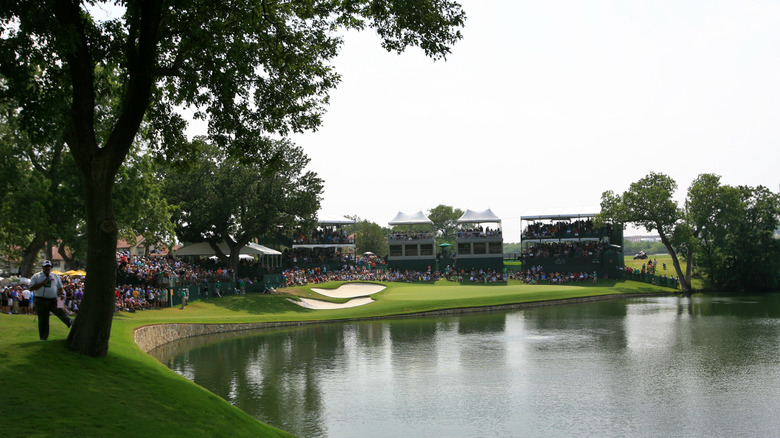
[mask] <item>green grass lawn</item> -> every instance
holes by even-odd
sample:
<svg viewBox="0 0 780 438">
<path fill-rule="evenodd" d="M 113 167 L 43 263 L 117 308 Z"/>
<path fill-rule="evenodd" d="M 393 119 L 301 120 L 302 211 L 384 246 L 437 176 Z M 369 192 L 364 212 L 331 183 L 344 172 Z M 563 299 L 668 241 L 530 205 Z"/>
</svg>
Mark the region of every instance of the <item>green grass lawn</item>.
<svg viewBox="0 0 780 438">
<path fill-rule="evenodd" d="M 641 269 L 642 265 L 652 260 L 657 260 L 658 264 L 656 271 L 656 275 L 664 276 L 663 275 L 678 277 L 673 265 L 671 255 L 648 255 L 648 259 L 640 260 L 634 260 L 632 256 L 625 256 L 625 265 L 632 268 Z M 692 278 L 692 290 L 703 290 L 703 280 L 699 278 Z M 686 268 L 685 262 L 681 260 L 681 268 L 684 272 Z M 663 269 L 663 264 L 666 263 L 666 270 Z"/>
<path fill-rule="evenodd" d="M 50 437 L 69 436 L 90 437 L 185 436 L 189 437 L 290 436 L 285 432 L 261 423 L 203 388 L 176 374 L 139 349 L 132 339 L 132 330 L 145 324 L 183 322 L 213 323 L 320 320 L 383 316 L 462 307 L 475 307 L 610 294 L 674 292 L 669 289 L 631 281 L 602 280 L 599 285 L 558 286 L 510 284 L 493 286 L 461 285 L 442 280 L 432 285 L 393 283 L 385 290 L 373 296 L 377 301 L 367 306 L 346 309 L 312 310 L 295 305 L 282 295 L 259 295 L 231 296 L 192 303 L 184 310 L 179 308 L 115 314 L 108 356 L 104 358 L 84 357 L 66 350 L 67 329 L 56 317 L 52 317 L 49 341 L 39 342 L 34 316 L 0 314 L 0 364 L 2 407 L 5 415 L 0 416 L 0 434 L 7 437 Z M 289 294 L 339 302 L 315 293 L 308 287 L 286 289 Z M 341 283 L 333 282 L 318 287 L 336 287 Z"/>
</svg>

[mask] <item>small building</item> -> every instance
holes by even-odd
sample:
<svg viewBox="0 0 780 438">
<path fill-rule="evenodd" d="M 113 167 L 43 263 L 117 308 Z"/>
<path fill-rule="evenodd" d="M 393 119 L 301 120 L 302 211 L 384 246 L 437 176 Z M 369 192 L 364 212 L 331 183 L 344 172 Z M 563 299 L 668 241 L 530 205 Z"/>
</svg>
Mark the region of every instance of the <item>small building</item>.
<svg viewBox="0 0 780 438">
<path fill-rule="evenodd" d="M 503 239 L 500 219 L 488 208 L 487 210 L 481 211 L 467 210 L 457 221 L 461 228 L 457 235 L 456 242 L 456 270 L 488 269 L 498 272 L 503 272 Z"/>
<path fill-rule="evenodd" d="M 436 251 L 433 222 L 421 210 L 416 213 L 410 214 L 400 212 L 388 223 L 392 229 L 388 239 L 388 255 L 387 260 L 388 268 L 403 271 L 410 270 L 423 272 L 436 269 Z"/>
</svg>

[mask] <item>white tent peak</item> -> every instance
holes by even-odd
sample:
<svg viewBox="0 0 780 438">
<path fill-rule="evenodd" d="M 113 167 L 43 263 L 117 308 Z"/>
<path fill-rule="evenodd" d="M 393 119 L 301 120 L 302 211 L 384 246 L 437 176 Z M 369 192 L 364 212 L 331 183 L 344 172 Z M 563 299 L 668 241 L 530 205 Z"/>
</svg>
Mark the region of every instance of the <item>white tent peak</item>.
<svg viewBox="0 0 780 438">
<path fill-rule="evenodd" d="M 399 211 L 393 219 L 389 223 L 389 225 L 403 225 L 426 224 L 433 224 L 433 221 L 431 220 L 421 211 L 411 214 L 404 213 Z"/>
<path fill-rule="evenodd" d="M 501 223 L 501 219 L 496 216 L 491 209 L 487 209 L 483 211 L 476 211 L 467 209 L 465 213 L 458 219 L 457 223 L 486 223 L 490 222 Z"/>
</svg>

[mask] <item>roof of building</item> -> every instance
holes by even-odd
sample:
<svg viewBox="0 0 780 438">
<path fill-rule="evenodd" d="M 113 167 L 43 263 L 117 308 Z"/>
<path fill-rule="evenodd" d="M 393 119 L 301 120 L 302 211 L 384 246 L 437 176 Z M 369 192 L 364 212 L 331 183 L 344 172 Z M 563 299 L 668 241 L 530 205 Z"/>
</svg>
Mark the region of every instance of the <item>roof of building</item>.
<svg viewBox="0 0 780 438">
<path fill-rule="evenodd" d="M 475 211 L 467 209 L 465 213 L 456 221 L 459 223 L 483 223 L 492 222 L 501 223 L 501 219 L 496 216 L 491 209 L 489 209 L 482 211 Z"/>
<path fill-rule="evenodd" d="M 354 224 L 356 221 L 340 216 L 335 216 L 329 215 L 322 213 L 318 213 L 318 217 L 317 220 L 320 225 L 333 225 Z"/>
<path fill-rule="evenodd" d="M 573 219 L 593 217 L 601 210 L 600 207 L 565 207 L 563 208 L 553 208 L 529 210 L 521 216 L 521 220 L 543 220 L 566 219 Z"/>
<path fill-rule="evenodd" d="M 188 245 L 181 248 L 176 251 L 176 256 L 195 255 L 215 255 L 215 251 L 213 250 L 208 242 L 201 242 Z M 281 255 L 281 252 L 266 247 L 261 245 L 250 242 L 241 249 L 239 253 L 242 254 L 269 255 Z M 222 241 L 216 246 L 225 254 L 229 254 L 230 250 L 226 242 Z"/>
<path fill-rule="evenodd" d="M 398 212 L 394 218 L 389 222 L 389 225 L 402 225 L 425 224 L 433 224 L 433 221 L 428 218 L 421 210 L 417 212 L 412 214 L 402 213 L 404 212 Z"/>
</svg>

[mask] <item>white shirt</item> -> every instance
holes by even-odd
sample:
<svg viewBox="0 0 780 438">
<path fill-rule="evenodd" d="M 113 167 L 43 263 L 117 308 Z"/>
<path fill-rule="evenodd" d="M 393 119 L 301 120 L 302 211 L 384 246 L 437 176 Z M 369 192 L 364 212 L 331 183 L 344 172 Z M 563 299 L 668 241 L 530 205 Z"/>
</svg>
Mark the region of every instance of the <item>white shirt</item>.
<svg viewBox="0 0 780 438">
<path fill-rule="evenodd" d="M 64 287 L 63 286 L 60 277 L 54 273 L 50 273 L 49 276 L 51 282 L 49 286 L 45 285 L 35 291 L 35 297 L 52 298 L 56 298 L 58 294 L 58 290 Z M 31 277 L 30 282 L 31 286 L 46 282 L 46 275 L 42 272 L 38 272 Z"/>
</svg>

